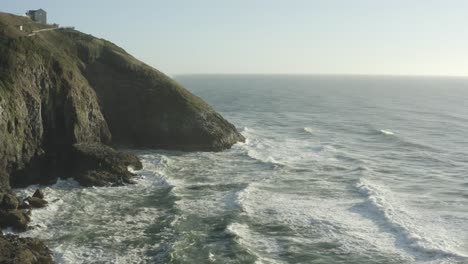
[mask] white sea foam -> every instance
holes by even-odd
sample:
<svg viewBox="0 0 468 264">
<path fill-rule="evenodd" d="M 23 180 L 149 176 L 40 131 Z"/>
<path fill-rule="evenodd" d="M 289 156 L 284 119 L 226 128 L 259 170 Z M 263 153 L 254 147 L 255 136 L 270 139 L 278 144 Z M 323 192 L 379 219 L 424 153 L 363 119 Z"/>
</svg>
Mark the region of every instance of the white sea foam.
<svg viewBox="0 0 468 264">
<path fill-rule="evenodd" d="M 312 128 L 308 127 L 304 127 L 303 130 L 308 133 L 310 134 L 314 134 L 314 130 Z"/>
<path fill-rule="evenodd" d="M 231 234 L 235 235 L 238 243 L 259 259 L 255 262 L 259 264 L 268 263 L 284 263 L 272 258 L 281 250 L 280 246 L 274 240 L 261 235 L 251 230 L 248 225 L 239 223 L 232 223 L 227 227 L 226 231 Z"/>
<path fill-rule="evenodd" d="M 423 219 L 423 217 L 417 215 L 415 210 L 411 210 L 414 213 L 410 214 L 410 209 L 405 208 L 404 202 L 403 198 L 396 198 L 399 196 L 382 186 L 364 179 L 360 179 L 356 186 L 359 190 L 366 198 L 368 203 L 366 215 L 372 219 L 381 227 L 388 232 L 395 236 L 397 246 L 408 249 L 416 260 L 427 261 L 442 258 L 464 259 L 467 260 L 465 254 L 455 251 L 459 243 L 452 238 L 437 222 L 431 222 L 431 219 Z"/>
<path fill-rule="evenodd" d="M 49 203 L 47 207 L 33 210 L 32 214 L 31 229 L 20 235 L 35 237 L 45 240 L 51 249 L 57 263 L 90 263 L 97 260 L 103 263 L 148 263 L 153 261 L 146 251 L 157 249 L 158 245 L 153 243 L 142 244 L 141 241 L 145 239 L 145 230 L 154 223 L 160 213 L 158 209 L 150 206 L 143 206 L 134 204 L 149 196 L 155 187 L 164 188 L 163 180 L 156 173 L 152 173 L 146 170 L 140 171 L 148 176 L 137 180 L 138 184 L 119 187 L 85 188 L 80 187 L 77 182 L 71 179 L 65 180 L 59 179 L 56 184 L 42 189 Z M 18 191 L 21 197 L 31 195 L 38 186 L 31 186 Z M 148 163 L 144 165 L 150 167 Z"/>
<path fill-rule="evenodd" d="M 256 183 L 250 185 L 238 194 L 238 201 L 245 215 L 250 216 L 255 223 L 266 225 L 284 225 L 294 230 L 294 236 L 289 239 L 289 243 L 296 243 L 298 247 L 311 246 L 317 243 L 336 243 L 340 250 L 347 253 L 352 252 L 360 252 L 364 254 L 370 251 L 375 251 L 393 255 L 397 258 L 405 259 L 403 250 L 394 247 L 394 238 L 389 234 L 380 232 L 379 227 L 373 221 L 358 214 L 353 211 L 354 206 L 361 201 L 351 197 L 335 198 L 322 198 L 311 196 L 300 196 L 292 194 L 263 190 L 263 186 L 267 189 L 271 189 L 271 186 Z M 270 249 L 277 255 L 281 255 L 281 245 Z M 330 185 L 325 182 L 321 183 L 317 182 L 317 185 Z"/>
<path fill-rule="evenodd" d="M 60 263 L 164 263 L 174 256 L 173 261 L 186 263 L 193 259 L 200 263 L 242 262 L 246 252 L 258 257 L 260 263 L 314 261 L 313 254 L 317 262 L 451 264 L 468 263 L 467 255 L 466 168 L 466 147 L 462 120 L 445 120 L 428 112 L 423 116 L 403 110 L 409 104 L 378 96 L 369 96 L 362 106 L 358 85 L 351 89 L 341 89 L 338 97 L 334 89 L 295 89 L 290 79 L 287 86 L 294 90 L 285 93 L 281 86 L 271 90 L 272 82 L 268 82 L 268 98 L 249 87 L 242 101 L 242 107 L 225 106 L 226 100 L 211 99 L 219 109 L 229 109 L 225 116 L 232 122 L 245 127 L 239 129 L 246 138 L 246 142 L 236 144 L 232 149 L 217 153 L 142 152 L 141 156 L 144 169 L 138 172 L 137 185 L 114 188 L 79 188 L 74 181 L 61 181 L 56 185 L 44 189 L 50 206 L 33 211 L 33 229 L 24 234 L 45 239 Z M 433 100 L 444 112 L 460 111 L 451 106 L 445 109 L 438 97 Z M 31 195 L 38 185 L 22 190 L 22 196 Z M 168 257 L 161 262 L 155 255 Z M 254 83 L 250 81 L 239 87 Z M 216 99 L 220 90 L 216 89 Z"/>
<path fill-rule="evenodd" d="M 247 127 L 242 127 L 242 128 L 238 130 L 241 132 L 247 132 L 251 130 Z"/>
<path fill-rule="evenodd" d="M 216 258 L 214 254 L 210 252 L 209 253 L 209 258 L 210 262 L 215 262 L 216 260 Z"/>
<path fill-rule="evenodd" d="M 268 132 L 253 129 L 244 130 L 243 134 L 246 138 L 246 142 L 241 144 L 237 144 L 236 147 L 242 149 L 249 157 L 267 164 L 271 164 L 281 166 L 297 167 L 298 165 L 302 165 L 307 162 L 318 161 L 332 158 L 336 149 L 328 144 L 324 145 L 320 141 L 315 142 L 313 141 L 305 142 L 301 139 L 289 138 L 283 138 L 280 140 L 275 140 L 266 135 Z"/>
<path fill-rule="evenodd" d="M 385 135 L 394 135 L 394 132 L 390 131 L 391 130 L 387 130 L 381 129 L 383 130 L 379 130 L 379 132 Z"/>
<path fill-rule="evenodd" d="M 258 139 L 251 131 L 250 134 L 244 133 L 248 135 L 246 135 L 246 140 L 245 144 L 238 145 L 239 147 L 245 150 L 248 156 L 252 158 L 268 164 L 285 165 L 280 161 L 276 159 L 273 155 L 272 149 L 274 148 L 274 145 L 267 141 Z M 276 151 L 281 150 L 277 149 Z"/>
<path fill-rule="evenodd" d="M 154 263 L 147 255 L 147 252 L 152 250 L 156 247 L 150 245 L 146 245 L 138 248 L 130 246 L 123 248 L 119 251 L 111 251 L 97 245 L 92 247 L 86 246 L 81 246 L 69 243 L 65 243 L 52 248 L 54 254 L 54 258 L 57 263 L 76 264 L 96 263 L 96 259 L 98 263 L 113 263 L 117 264 L 138 263 Z"/>
</svg>

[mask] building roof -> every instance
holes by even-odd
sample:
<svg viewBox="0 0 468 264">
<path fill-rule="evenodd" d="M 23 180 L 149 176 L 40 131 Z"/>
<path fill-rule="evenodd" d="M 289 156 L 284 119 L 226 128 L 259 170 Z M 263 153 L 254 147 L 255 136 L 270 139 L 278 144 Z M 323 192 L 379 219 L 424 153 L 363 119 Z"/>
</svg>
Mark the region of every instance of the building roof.
<svg viewBox="0 0 468 264">
<path fill-rule="evenodd" d="M 33 14 L 39 11 L 46 12 L 46 11 L 42 9 L 39 9 L 35 10 L 29 10 L 27 13 Z"/>
</svg>

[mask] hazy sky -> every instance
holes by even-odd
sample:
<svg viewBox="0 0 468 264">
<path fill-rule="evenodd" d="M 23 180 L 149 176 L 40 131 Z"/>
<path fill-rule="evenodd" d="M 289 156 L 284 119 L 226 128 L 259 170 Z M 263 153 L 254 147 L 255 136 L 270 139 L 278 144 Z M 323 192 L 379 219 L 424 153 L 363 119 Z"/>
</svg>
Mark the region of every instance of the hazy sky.
<svg viewBox="0 0 468 264">
<path fill-rule="evenodd" d="M 202 73 L 325 73 L 430 75 L 468 75 L 468 1 L 464 0 L 312 0 L 189 0 L 184 1 L 178 0 L 165 1 L 151 0 L 81 0 L 77 1 L 53 0 L 0 0 L 0 11 L 20 14 L 29 9 L 44 8 L 48 13 L 49 21 L 72 26 L 79 30 L 110 40 L 145 62 L 169 74 Z"/>
</svg>

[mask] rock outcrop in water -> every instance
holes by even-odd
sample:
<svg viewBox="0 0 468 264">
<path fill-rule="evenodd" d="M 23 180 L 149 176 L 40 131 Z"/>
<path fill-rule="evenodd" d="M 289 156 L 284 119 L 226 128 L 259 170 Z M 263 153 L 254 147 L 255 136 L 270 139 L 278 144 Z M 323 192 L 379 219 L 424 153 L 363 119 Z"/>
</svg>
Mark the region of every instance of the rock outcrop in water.
<svg viewBox="0 0 468 264">
<path fill-rule="evenodd" d="M 20 238 L 16 236 L 10 235 L 6 235 L 0 234 L 0 263 L 25 264 L 45 264 L 54 263 L 50 251 L 43 242 L 36 239 L 30 238 Z"/>
<path fill-rule="evenodd" d="M 47 206 L 48 202 L 44 198 L 44 196 L 38 188 L 32 197 L 28 197 L 21 201 L 13 192 L 0 193 L 0 228 L 11 228 L 15 231 L 23 231 L 27 230 L 30 219 L 30 210 L 33 208 L 42 208 Z"/>
<path fill-rule="evenodd" d="M 21 187 L 33 184 L 48 184 L 53 182 L 61 175 L 71 175 L 84 186 L 119 185 L 132 182 L 132 175 L 126 167 L 141 168 L 141 164 L 133 154 L 116 152 L 108 145 L 144 148 L 158 148 L 188 150 L 217 151 L 228 148 L 235 143 L 244 139 L 234 127 L 203 101 L 160 72 L 134 58 L 122 49 L 110 42 L 70 29 L 52 29 L 36 33 L 31 31 L 51 27 L 46 25 L 33 23 L 27 18 L 0 12 L 0 195 L 4 198 L 6 206 L 19 207 L 16 197 L 10 198 L 10 187 Z M 28 215 L 17 209 L 1 209 L 1 221 L 11 220 L 18 224 L 17 229 L 25 229 L 24 223 L 28 222 Z M 28 202 L 39 207 L 44 205 L 39 197 L 31 197 Z M 12 249 L 17 251 L 30 242 L 20 239 Z M 7 237 L 1 237 L 0 244 L 13 241 Z M 28 258 L 36 254 L 32 251 L 24 252 Z"/>
<path fill-rule="evenodd" d="M 83 186 L 89 187 L 92 186 L 112 186 L 121 185 L 127 183 L 132 183 L 133 174 L 128 171 L 128 167 L 138 170 L 142 169 L 142 165 L 137 157 L 129 153 L 122 153 L 116 151 L 110 147 L 94 143 L 92 144 L 75 144 L 73 147 L 73 155 L 72 153 L 73 166 L 72 170 L 76 180 Z"/>
</svg>

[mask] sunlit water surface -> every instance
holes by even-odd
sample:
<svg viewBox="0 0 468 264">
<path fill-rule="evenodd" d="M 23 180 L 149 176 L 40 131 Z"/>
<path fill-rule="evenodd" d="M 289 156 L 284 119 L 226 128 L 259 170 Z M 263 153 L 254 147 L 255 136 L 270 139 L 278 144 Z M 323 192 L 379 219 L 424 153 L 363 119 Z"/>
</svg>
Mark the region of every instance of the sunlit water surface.
<svg viewBox="0 0 468 264">
<path fill-rule="evenodd" d="M 468 79 L 319 76 L 177 76 L 177 80 L 195 94 L 203 98 L 238 127 L 247 140 L 221 153 L 151 151 L 135 151 L 145 164 L 135 185 L 113 188 L 81 188 L 72 180 L 61 180 L 53 186 L 44 188 L 50 206 L 33 212 L 33 229 L 22 235 L 44 238 L 52 250 L 58 263 L 372 263 L 468 263 Z M 36 186 L 18 191 L 30 195 Z"/>
</svg>

